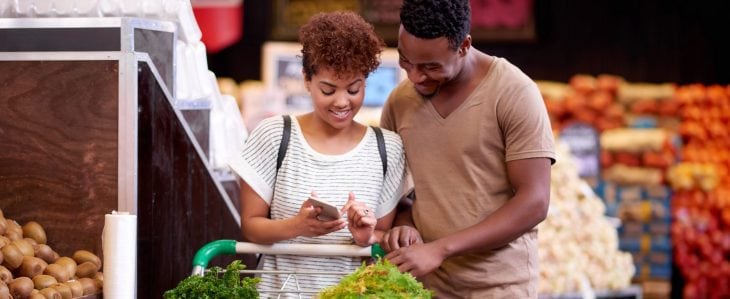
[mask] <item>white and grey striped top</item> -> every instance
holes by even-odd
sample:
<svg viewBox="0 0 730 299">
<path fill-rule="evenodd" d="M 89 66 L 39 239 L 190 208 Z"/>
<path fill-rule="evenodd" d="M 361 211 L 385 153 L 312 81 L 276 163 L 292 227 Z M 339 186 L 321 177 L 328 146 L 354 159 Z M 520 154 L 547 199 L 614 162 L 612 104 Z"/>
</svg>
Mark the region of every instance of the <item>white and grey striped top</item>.
<svg viewBox="0 0 730 299">
<path fill-rule="evenodd" d="M 388 170 L 384 177 L 375 132 L 369 127 L 361 142 L 349 152 L 339 155 L 328 155 L 319 153 L 310 147 L 304 138 L 296 117 L 292 117 L 292 131 L 288 149 L 277 176 L 276 169 L 276 162 L 279 145 L 282 139 L 283 119 L 279 116 L 263 120 L 250 134 L 241 155 L 233 159 L 231 167 L 270 206 L 271 219 L 284 219 L 292 217 L 297 214 L 302 203 L 308 198 L 311 191 L 316 191 L 318 196 L 339 207 L 345 206 L 350 191 L 354 192 L 356 199 L 373 209 L 377 218 L 384 216 L 394 209 L 402 193 L 402 187 L 405 165 L 405 158 L 400 137 L 391 131 L 383 130 L 387 154 Z M 264 258 L 263 270 L 303 270 L 351 272 L 362 263 L 362 259 L 346 257 L 268 256 Z M 339 231 L 320 237 L 298 237 L 281 243 L 307 243 L 352 244 L 351 234 L 346 227 Z M 298 278 L 301 287 L 309 289 L 320 289 L 338 283 L 341 277 L 308 275 Z M 280 289 L 285 276 L 277 277 L 263 274 L 259 289 Z M 286 289 L 295 290 L 295 285 L 290 281 Z"/>
</svg>

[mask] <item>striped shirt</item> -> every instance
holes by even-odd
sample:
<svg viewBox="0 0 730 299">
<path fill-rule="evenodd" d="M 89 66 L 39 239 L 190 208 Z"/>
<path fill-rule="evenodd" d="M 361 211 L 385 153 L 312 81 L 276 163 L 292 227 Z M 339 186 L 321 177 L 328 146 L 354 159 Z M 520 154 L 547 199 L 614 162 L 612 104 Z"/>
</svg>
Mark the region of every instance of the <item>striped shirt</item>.
<svg viewBox="0 0 730 299">
<path fill-rule="evenodd" d="M 357 201 L 363 202 L 374 211 L 375 217 L 380 218 L 394 209 L 402 193 L 400 189 L 404 178 L 405 158 L 400 137 L 391 131 L 383 130 L 387 154 L 387 174 L 383 175 L 382 163 L 374 131 L 369 126 L 363 139 L 349 152 L 339 155 L 329 155 L 320 153 L 311 148 L 304 138 L 296 117 L 292 117 L 291 137 L 286 154 L 277 175 L 276 161 L 283 130 L 283 118 L 279 116 L 263 120 L 250 134 L 241 155 L 233 159 L 230 167 L 269 205 L 271 219 L 285 219 L 295 216 L 312 191 L 316 191 L 319 197 L 341 208 L 347 201 L 349 192 L 353 192 Z M 264 257 L 262 270 L 299 270 L 351 272 L 363 263 L 361 258 L 343 257 L 327 257 L 278 255 Z M 297 237 L 279 243 L 353 244 L 352 237 L 348 229 L 344 229 L 319 237 Z M 329 275 L 325 276 L 307 275 L 297 278 L 302 288 L 318 290 L 338 283 L 341 277 Z M 263 275 L 258 289 L 280 289 L 287 275 Z M 290 280 L 285 290 L 296 290 L 296 284 Z"/>
</svg>

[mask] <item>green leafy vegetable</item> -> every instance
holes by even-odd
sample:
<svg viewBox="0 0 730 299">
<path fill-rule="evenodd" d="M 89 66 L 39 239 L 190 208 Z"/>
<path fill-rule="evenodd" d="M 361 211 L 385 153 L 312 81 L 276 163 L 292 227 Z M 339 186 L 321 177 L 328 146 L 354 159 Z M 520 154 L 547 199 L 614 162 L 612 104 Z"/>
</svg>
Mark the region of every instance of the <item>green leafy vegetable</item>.
<svg viewBox="0 0 730 299">
<path fill-rule="evenodd" d="M 259 294 L 256 288 L 259 278 L 247 278 L 240 279 L 239 271 L 245 269 L 245 265 L 242 264 L 240 260 L 236 260 L 227 266 L 225 271 L 219 267 L 214 267 L 203 276 L 194 275 L 187 278 L 180 282 L 174 289 L 166 291 L 163 296 L 166 299 L 212 299 L 259 298 Z"/>
<path fill-rule="evenodd" d="M 410 298 L 430 298 L 433 296 L 432 292 L 426 289 L 409 273 L 402 273 L 392 264 L 385 259 L 381 259 L 375 263 L 370 265 L 362 265 L 355 272 L 344 277 L 339 284 L 325 289 L 319 294 L 319 298 L 323 299 L 338 298 Z"/>
</svg>

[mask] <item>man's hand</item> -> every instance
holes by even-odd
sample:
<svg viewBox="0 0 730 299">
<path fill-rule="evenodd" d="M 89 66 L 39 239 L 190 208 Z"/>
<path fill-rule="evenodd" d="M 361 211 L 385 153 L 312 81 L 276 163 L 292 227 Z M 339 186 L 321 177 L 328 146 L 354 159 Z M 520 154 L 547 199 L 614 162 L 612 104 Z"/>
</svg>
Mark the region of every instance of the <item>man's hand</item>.
<svg viewBox="0 0 730 299">
<path fill-rule="evenodd" d="M 380 243 L 381 247 L 387 252 L 391 252 L 397 250 L 402 247 L 406 247 L 410 246 L 414 244 L 419 244 L 423 243 L 422 236 L 413 226 L 398 226 L 394 227 L 385 233 Z"/>
<path fill-rule="evenodd" d="M 399 271 L 404 272 L 409 272 L 416 277 L 421 277 L 432 272 L 439 267 L 446 257 L 443 251 L 434 243 L 419 243 L 407 247 L 403 247 L 387 254 L 385 258 L 398 267 Z"/>
</svg>

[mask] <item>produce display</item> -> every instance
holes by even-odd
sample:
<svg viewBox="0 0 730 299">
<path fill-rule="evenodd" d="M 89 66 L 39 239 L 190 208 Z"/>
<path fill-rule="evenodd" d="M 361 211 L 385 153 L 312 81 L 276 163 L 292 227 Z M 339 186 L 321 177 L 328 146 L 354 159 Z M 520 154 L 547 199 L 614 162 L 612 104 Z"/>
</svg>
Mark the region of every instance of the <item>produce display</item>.
<svg viewBox="0 0 730 299">
<path fill-rule="evenodd" d="M 162 297 L 166 299 L 196 299 L 200 298 L 219 299 L 258 298 L 260 297 L 255 285 L 259 282 L 259 278 L 240 278 L 239 271 L 245 269 L 245 265 L 243 265 L 239 259 L 231 263 L 226 267 L 225 271 L 219 267 L 213 267 L 202 276 L 194 275 L 187 278 L 180 282 L 174 289 L 166 291 Z"/>
<path fill-rule="evenodd" d="M 380 259 L 375 263 L 368 265 L 363 265 L 354 272 L 344 277 L 339 284 L 328 288 L 324 290 L 319 294 L 318 298 L 323 299 L 346 298 L 381 298 L 424 299 L 433 297 L 433 293 L 422 286 L 413 276 L 408 273 L 401 273 L 395 266 L 384 259 Z"/>
<path fill-rule="evenodd" d="M 708 163 L 701 163 L 683 162 L 671 167 L 667 173 L 667 179 L 674 190 L 690 191 L 694 189 L 699 189 L 705 192 L 709 192 L 718 188 L 720 177 L 728 175 L 719 173 L 718 167 L 714 164 Z"/>
<path fill-rule="evenodd" d="M 667 130 L 658 128 L 618 128 L 604 131 L 600 137 L 602 176 L 603 180 L 624 185 L 656 186 L 664 184 L 666 170 L 676 162 L 676 147 L 673 141 L 677 136 Z"/>
<path fill-rule="evenodd" d="M 645 116 L 649 116 L 654 126 L 664 128 L 673 128 L 677 126 L 677 120 L 676 116 L 680 104 L 673 98 L 676 87 L 672 84 L 627 83 L 623 78 L 617 76 L 604 74 L 596 77 L 589 75 L 579 74 L 572 77 L 567 84 L 558 82 L 546 81 L 536 81 L 543 96 L 551 121 L 553 129 L 557 131 L 569 123 L 578 121 L 591 125 L 601 132 L 606 130 L 624 127 L 640 126 Z"/>
<path fill-rule="evenodd" d="M 577 121 L 593 125 L 600 131 L 608 129 L 622 127 L 625 109 L 622 105 L 615 103 L 615 96 L 620 85 L 625 81 L 621 78 L 609 75 L 602 75 L 597 78 L 586 75 L 576 75 L 571 78 L 568 84 L 556 82 L 538 81 L 538 86 L 542 93 L 551 121 L 554 130 L 561 130 L 563 126 L 571 122 Z"/>
<path fill-rule="evenodd" d="M 0 209 L 0 298 L 26 299 L 55 298 L 77 298 L 101 293 L 103 282 L 102 263 L 100 258 L 93 253 L 85 250 L 78 250 L 70 257 L 60 257 L 47 243 L 48 239 L 42 226 L 33 220 L 21 225 L 12 219 L 6 217 Z"/>
<path fill-rule="evenodd" d="M 596 196 L 590 186 L 578 176 L 578 171 L 565 144 L 558 143 L 557 147 L 559 160 L 552 166 L 551 183 L 551 201 L 547 218 L 538 226 L 539 234 L 540 281 L 539 290 L 540 294 L 553 294 L 576 293 L 587 287 L 597 290 L 616 290 L 628 287 L 635 270 L 631 255 L 618 250 L 618 238 L 616 229 L 605 216 L 605 207 L 600 198 Z"/>
<path fill-rule="evenodd" d="M 675 190 L 672 210 L 673 220 L 671 228 L 675 262 L 685 282 L 683 293 L 684 298 L 730 298 L 730 173 L 730 134 L 727 129 L 730 124 L 730 86 L 707 86 L 696 84 L 680 87 L 677 91 L 677 100 L 681 103 L 682 121 L 679 132 L 685 144 L 682 150 L 682 162 L 670 170 L 667 177 Z"/>
</svg>

